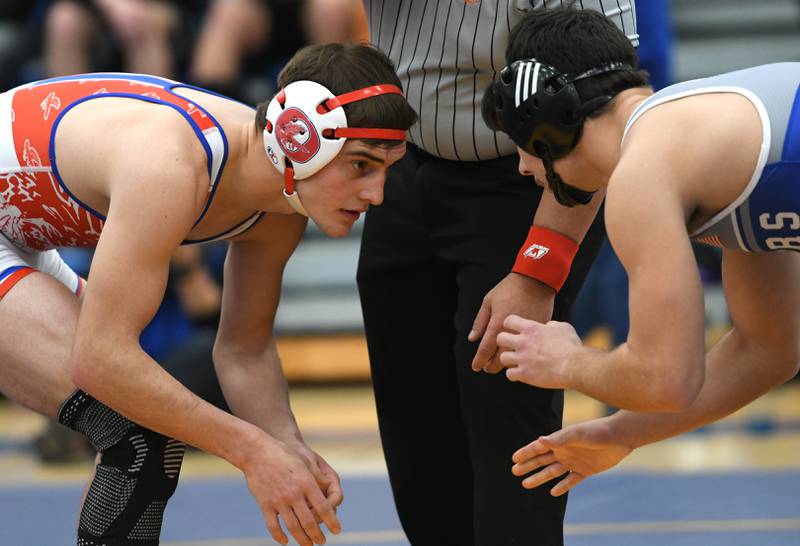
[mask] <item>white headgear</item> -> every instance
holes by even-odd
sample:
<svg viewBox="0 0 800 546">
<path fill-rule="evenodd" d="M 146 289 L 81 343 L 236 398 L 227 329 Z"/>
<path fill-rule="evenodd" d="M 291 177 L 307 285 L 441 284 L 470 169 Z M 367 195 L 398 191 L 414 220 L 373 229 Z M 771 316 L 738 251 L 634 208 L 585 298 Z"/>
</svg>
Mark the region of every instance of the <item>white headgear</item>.
<svg viewBox="0 0 800 546">
<path fill-rule="evenodd" d="M 337 97 L 321 84 L 311 81 L 297 81 L 288 85 L 274 97 L 267 108 L 264 135 L 264 145 L 269 158 L 278 171 L 284 174 L 284 195 L 295 210 L 303 215 L 308 216 L 294 188 L 294 180 L 302 180 L 311 176 L 320 170 L 338 155 L 347 138 L 356 138 L 390 140 L 405 140 L 405 131 L 390 129 L 362 128 L 348 128 L 346 115 L 342 105 L 384 94 L 402 94 L 402 90 L 397 86 L 389 84 L 374 85 L 341 95 Z"/>
</svg>

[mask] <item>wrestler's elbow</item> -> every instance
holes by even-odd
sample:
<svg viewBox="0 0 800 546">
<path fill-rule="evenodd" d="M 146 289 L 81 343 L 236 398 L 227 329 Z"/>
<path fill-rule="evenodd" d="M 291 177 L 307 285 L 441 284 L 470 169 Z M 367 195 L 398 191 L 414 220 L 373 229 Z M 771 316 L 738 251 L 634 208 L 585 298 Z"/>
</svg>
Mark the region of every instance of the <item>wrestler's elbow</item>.
<svg viewBox="0 0 800 546">
<path fill-rule="evenodd" d="M 800 349 L 796 348 L 794 351 L 790 350 L 784 351 L 770 358 L 772 364 L 774 379 L 774 386 L 778 386 L 791 380 L 800 373 Z"/>
<path fill-rule="evenodd" d="M 98 370 L 102 367 L 98 365 L 99 360 L 99 356 L 87 347 L 80 347 L 77 343 L 73 348 L 72 358 L 70 360 L 69 368 L 71 381 L 79 388 L 91 393 L 94 389 L 94 385 L 102 379 L 98 377 Z"/>
<path fill-rule="evenodd" d="M 786 344 L 787 349 L 782 359 L 782 369 L 784 374 L 781 380 L 780 384 L 784 383 L 792 379 L 800 373 L 800 333 L 793 329 Z"/>
<path fill-rule="evenodd" d="M 681 412 L 687 410 L 694 402 L 702 389 L 705 377 L 705 368 L 704 355 L 697 357 L 688 357 L 679 364 L 674 361 L 665 364 L 663 373 L 651 383 L 650 392 L 648 396 L 652 405 L 651 411 L 668 412 Z"/>
<path fill-rule="evenodd" d="M 731 334 L 732 343 L 736 343 L 736 353 L 739 358 L 746 359 L 749 363 L 748 370 L 759 375 L 769 381 L 771 387 L 776 387 L 794 378 L 800 371 L 800 333 L 796 332 L 795 327 L 781 329 L 773 328 L 769 331 L 770 337 L 750 335 L 735 327 Z"/>
<path fill-rule="evenodd" d="M 788 372 L 781 384 L 792 379 L 800 373 L 800 358 L 796 358 L 791 361 L 787 367 Z"/>
<path fill-rule="evenodd" d="M 114 373 L 114 362 L 124 350 L 120 343 L 112 343 L 108 340 L 96 339 L 101 336 L 85 336 L 77 335 L 73 347 L 69 365 L 70 379 L 78 387 L 92 394 L 110 384 L 114 382 L 110 374 Z"/>
</svg>

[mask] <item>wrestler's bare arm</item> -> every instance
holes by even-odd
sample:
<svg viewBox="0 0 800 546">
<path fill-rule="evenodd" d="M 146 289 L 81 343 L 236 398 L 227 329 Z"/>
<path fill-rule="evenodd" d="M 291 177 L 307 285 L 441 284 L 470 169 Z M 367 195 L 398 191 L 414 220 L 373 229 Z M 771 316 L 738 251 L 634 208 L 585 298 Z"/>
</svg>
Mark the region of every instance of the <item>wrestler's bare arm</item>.
<svg viewBox="0 0 800 546">
<path fill-rule="evenodd" d="M 665 165 L 652 165 L 645 169 L 630 161 L 620 165 L 609 187 L 606 200 L 606 224 L 609 240 L 628 274 L 630 329 L 627 342 L 609 353 L 586 349 L 572 355 L 575 375 L 571 380 L 571 386 L 601 400 L 619 407 L 649 411 L 673 411 L 682 409 L 691 403 L 702 385 L 704 349 L 704 310 L 701 282 L 685 224 L 684 206 L 669 179 L 673 171 Z"/>
<path fill-rule="evenodd" d="M 306 224 L 306 218 L 299 215 L 268 214 L 238 240 L 231 242 L 226 259 L 221 321 L 214 350 L 215 365 L 226 399 L 234 414 L 254 424 L 285 442 L 301 441 L 301 437 L 289 406 L 286 384 L 276 349 L 273 326 L 281 289 L 284 266 L 299 242 Z"/>
<path fill-rule="evenodd" d="M 698 398 L 686 411 L 676 415 L 648 416 L 635 416 L 629 412 L 622 412 L 616 418 L 622 434 L 636 447 L 690 430 L 717 420 L 744 406 L 770 389 L 792 378 L 800 365 L 800 292 L 795 288 L 800 277 L 800 256 L 790 252 L 749 254 L 741 251 L 725 250 L 723 258 L 723 282 L 729 309 L 734 327 L 709 353 L 706 360 L 706 381 Z"/>
<path fill-rule="evenodd" d="M 227 401 L 234 414 L 258 426 L 296 451 L 306 462 L 332 505 L 339 505 L 343 499 L 339 477 L 323 458 L 306 446 L 290 408 L 286 382 L 276 348 L 274 332 L 274 321 L 279 299 L 284 266 L 299 242 L 306 224 L 306 218 L 299 215 L 270 214 L 265 216 L 258 224 L 230 245 L 226 261 L 222 316 L 214 351 L 214 360 L 218 377 Z"/>
<path fill-rule="evenodd" d="M 735 411 L 796 374 L 800 363 L 800 293 L 794 288 L 800 273 L 800 256 L 790 253 L 754 254 L 726 250 L 723 259 L 723 278 L 734 327 L 707 355 L 704 386 L 693 404 L 681 413 L 643 413 L 620 411 L 609 417 L 570 426 L 547 437 L 539 438 L 514 454 L 514 473 L 520 477 L 541 468 L 522 482 L 525 487 L 537 487 L 564 473 L 566 469 L 572 470 L 551 490 L 554 495 L 562 494 L 590 476 L 603 471 L 617 464 L 634 449 L 711 423 Z"/>
<path fill-rule="evenodd" d="M 742 110 L 741 97 L 724 95 L 713 99 L 677 101 L 649 111 L 629 132 L 620 161 L 612 176 L 607 192 L 605 217 L 608 236 L 628 275 L 630 330 L 627 342 L 611 353 L 598 355 L 598 365 L 578 371 L 578 387 L 602 396 L 611 390 L 625 394 L 615 401 L 605 397 L 606 401 L 623 408 L 647 411 L 681 411 L 692 403 L 703 383 L 704 367 L 704 305 L 701 284 L 687 228 L 695 216 L 704 217 L 724 207 L 739 194 L 737 188 L 748 180 L 760 147 L 757 141 L 758 118 L 754 111 Z M 743 138 L 737 126 L 752 127 L 753 138 Z M 698 125 L 697 120 L 711 110 L 706 123 Z"/>
<path fill-rule="evenodd" d="M 608 187 L 605 216 L 608 235 L 628 274 L 630 298 L 630 331 L 627 343 L 610 355 L 608 372 L 599 367 L 578 378 L 581 385 L 598 384 L 596 392 L 603 395 L 604 379 L 617 365 L 631 373 L 615 374 L 624 377 L 618 389 L 632 389 L 614 405 L 630 409 L 675 411 L 685 409 L 698 393 L 703 381 L 704 323 L 702 289 L 686 226 L 721 210 L 739 195 L 752 175 L 761 146 L 761 123 L 754 107 L 742 97 L 732 93 L 676 101 L 658 107 L 645 114 L 629 132 L 620 161 Z"/>
<path fill-rule="evenodd" d="M 606 196 L 606 224 L 609 238 L 627 271 L 630 282 L 629 308 L 631 325 L 628 341 L 610 352 L 584 347 L 570 324 L 553 321 L 542 324 L 512 316 L 504 324 L 506 331 L 498 335 L 498 345 L 509 350 L 500 356 L 510 379 L 546 388 L 572 388 L 614 406 L 642 411 L 679 411 L 691 403 L 702 385 L 704 348 L 702 287 L 685 225 L 686 217 L 684 199 L 673 183 L 682 173 L 677 172 L 669 155 L 657 153 L 665 145 L 659 132 L 654 139 L 639 139 L 645 144 L 626 152 L 611 179 Z"/>
</svg>

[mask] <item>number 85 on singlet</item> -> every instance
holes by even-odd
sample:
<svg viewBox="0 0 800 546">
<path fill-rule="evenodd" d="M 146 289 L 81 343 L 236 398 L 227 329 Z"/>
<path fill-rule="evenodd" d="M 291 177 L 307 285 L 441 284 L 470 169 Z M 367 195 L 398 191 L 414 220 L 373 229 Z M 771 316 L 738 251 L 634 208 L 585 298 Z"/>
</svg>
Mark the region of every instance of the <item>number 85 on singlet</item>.
<svg viewBox="0 0 800 546">
<path fill-rule="evenodd" d="M 762 229 L 767 230 L 800 230 L 800 214 L 793 212 L 779 212 L 774 214 L 768 213 L 762 213 L 759 217 L 759 224 Z M 800 251 L 800 235 L 795 236 L 781 237 L 766 237 L 765 242 L 770 250 L 791 250 Z"/>
</svg>

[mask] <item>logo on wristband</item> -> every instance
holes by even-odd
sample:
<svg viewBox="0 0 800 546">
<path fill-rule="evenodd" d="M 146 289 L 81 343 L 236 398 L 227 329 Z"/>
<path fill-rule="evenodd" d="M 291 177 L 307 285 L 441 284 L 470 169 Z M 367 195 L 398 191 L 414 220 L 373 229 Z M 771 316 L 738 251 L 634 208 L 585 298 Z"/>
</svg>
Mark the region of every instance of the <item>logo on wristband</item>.
<svg viewBox="0 0 800 546">
<path fill-rule="evenodd" d="M 534 243 L 524 251 L 524 256 L 536 260 L 538 260 L 544 257 L 550 250 L 549 248 L 538 244 Z"/>
</svg>

